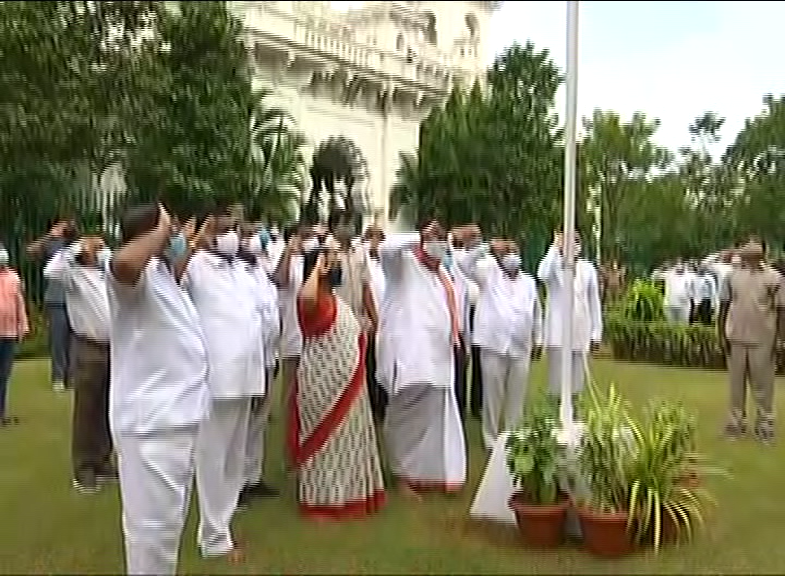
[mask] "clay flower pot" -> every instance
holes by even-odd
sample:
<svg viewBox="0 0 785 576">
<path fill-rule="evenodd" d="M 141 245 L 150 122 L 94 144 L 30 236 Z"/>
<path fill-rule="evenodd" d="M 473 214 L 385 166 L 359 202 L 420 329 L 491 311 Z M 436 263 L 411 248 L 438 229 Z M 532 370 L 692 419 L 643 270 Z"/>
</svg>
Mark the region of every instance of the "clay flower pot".
<svg viewBox="0 0 785 576">
<path fill-rule="evenodd" d="M 560 495 L 560 499 L 557 503 L 550 505 L 527 504 L 526 498 L 518 491 L 512 496 L 508 502 L 509 507 L 514 511 L 520 533 L 524 542 L 532 546 L 542 548 L 551 548 L 559 546 L 563 541 L 566 516 L 569 505 L 569 499 Z"/>
<path fill-rule="evenodd" d="M 633 549 L 632 539 L 627 529 L 628 517 L 628 512 L 604 513 L 584 507 L 579 507 L 577 511 L 580 523 L 585 548 L 594 555 L 605 557 L 619 557 L 629 554 Z"/>
</svg>

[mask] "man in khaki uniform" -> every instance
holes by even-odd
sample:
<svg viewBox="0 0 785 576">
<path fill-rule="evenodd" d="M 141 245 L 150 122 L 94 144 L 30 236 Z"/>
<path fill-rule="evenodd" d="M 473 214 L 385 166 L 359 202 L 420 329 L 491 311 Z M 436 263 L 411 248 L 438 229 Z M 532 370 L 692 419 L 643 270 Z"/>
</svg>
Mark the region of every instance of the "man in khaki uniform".
<svg viewBox="0 0 785 576">
<path fill-rule="evenodd" d="M 720 339 L 728 357 L 730 384 L 730 417 L 725 429 L 726 436 L 736 438 L 746 433 L 746 385 L 748 379 L 756 407 L 756 422 L 754 432 L 759 441 L 768 442 L 773 439 L 773 401 L 775 370 L 775 345 L 781 340 L 783 324 L 783 308 L 785 304 L 785 290 L 782 276 L 763 262 L 763 247 L 757 242 L 748 242 L 738 252 L 741 259 L 741 266 L 733 269 L 727 276 L 720 289 L 720 311 L 718 325 Z"/>
</svg>

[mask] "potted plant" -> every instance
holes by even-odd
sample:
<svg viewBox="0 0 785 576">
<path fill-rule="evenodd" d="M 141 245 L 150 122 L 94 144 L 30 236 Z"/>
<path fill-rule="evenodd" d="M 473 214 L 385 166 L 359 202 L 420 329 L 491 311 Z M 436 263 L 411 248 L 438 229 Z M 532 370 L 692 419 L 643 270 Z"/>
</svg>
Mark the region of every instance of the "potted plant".
<svg viewBox="0 0 785 576">
<path fill-rule="evenodd" d="M 705 504 L 710 500 L 706 491 L 698 486 L 690 486 L 678 480 L 684 476 L 685 464 L 694 446 L 695 418 L 679 405 L 669 402 L 660 402 L 640 421 L 628 417 L 627 426 L 635 439 L 636 450 L 630 468 L 630 487 L 627 508 L 630 512 L 628 528 L 636 527 L 635 537 L 638 542 L 648 540 L 653 542 L 656 551 L 663 542 L 674 540 L 681 534 L 691 534 L 695 523 L 702 523 Z"/>
<path fill-rule="evenodd" d="M 592 387 L 588 388 L 590 401 L 585 411 L 584 428 L 578 451 L 579 472 L 589 493 L 576 507 L 579 519 L 585 547 L 593 554 L 608 557 L 619 557 L 632 551 L 632 534 L 628 531 L 629 507 L 630 469 L 636 450 L 633 436 L 627 429 L 628 413 L 615 387 L 611 385 L 607 394 L 601 394 Z"/>
<path fill-rule="evenodd" d="M 558 442 L 556 434 L 557 412 L 555 404 L 542 396 L 528 406 L 520 428 L 510 434 L 506 442 L 507 465 L 516 489 L 509 501 L 509 506 L 515 513 L 519 530 L 524 541 L 538 547 L 555 547 L 562 542 L 569 499 L 559 490 L 560 464 L 563 458 L 562 447 Z"/>
<path fill-rule="evenodd" d="M 699 474 L 722 473 L 717 469 L 698 465 L 703 460 L 695 451 L 696 418 L 679 403 L 668 401 L 660 401 L 649 410 L 646 418 L 639 424 L 630 419 L 628 426 L 636 437 L 637 450 L 631 475 L 629 510 L 634 511 L 638 539 L 650 539 L 657 550 L 661 543 L 692 535 L 696 526 L 703 524 L 706 506 L 713 503 L 711 495 L 701 486 Z"/>
</svg>

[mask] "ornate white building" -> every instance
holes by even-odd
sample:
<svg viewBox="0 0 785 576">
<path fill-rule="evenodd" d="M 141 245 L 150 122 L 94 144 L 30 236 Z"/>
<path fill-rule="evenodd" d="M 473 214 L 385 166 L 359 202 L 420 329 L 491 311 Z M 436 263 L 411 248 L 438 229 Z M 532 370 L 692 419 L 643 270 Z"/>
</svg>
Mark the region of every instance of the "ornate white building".
<svg viewBox="0 0 785 576">
<path fill-rule="evenodd" d="M 332 1 L 272 1 L 229 2 L 231 9 L 244 22 L 246 38 L 259 84 L 274 90 L 274 104 L 287 110 L 308 140 L 308 159 L 316 149 L 336 143 L 355 158 L 358 171 L 354 189 L 366 215 L 384 223 L 388 216 L 389 192 L 394 183 L 400 152 L 416 150 L 419 124 L 433 105 L 440 104 L 456 83 L 468 86 L 483 75 L 489 61 L 488 46 L 491 14 L 502 3 L 479 1 L 364 1 L 359 8 L 342 11 L 335 8 Z"/>
</svg>

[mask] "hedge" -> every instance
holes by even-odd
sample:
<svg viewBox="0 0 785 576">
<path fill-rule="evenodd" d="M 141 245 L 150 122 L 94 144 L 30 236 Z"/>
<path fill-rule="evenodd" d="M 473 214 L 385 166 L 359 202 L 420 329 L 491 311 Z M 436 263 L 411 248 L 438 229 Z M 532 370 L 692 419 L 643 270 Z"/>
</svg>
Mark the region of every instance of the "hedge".
<svg viewBox="0 0 785 576">
<path fill-rule="evenodd" d="M 694 367 L 712 369 L 724 369 L 726 365 L 725 357 L 720 345 L 716 327 L 699 325 L 683 325 L 664 322 L 647 322 L 625 319 L 621 314 L 613 313 L 606 318 L 605 331 L 614 359 L 684 367 Z M 785 374 L 785 351 L 777 350 L 777 374 Z"/>
</svg>

